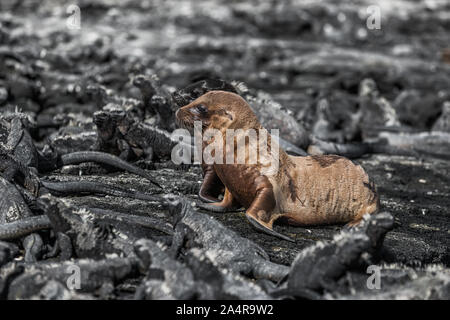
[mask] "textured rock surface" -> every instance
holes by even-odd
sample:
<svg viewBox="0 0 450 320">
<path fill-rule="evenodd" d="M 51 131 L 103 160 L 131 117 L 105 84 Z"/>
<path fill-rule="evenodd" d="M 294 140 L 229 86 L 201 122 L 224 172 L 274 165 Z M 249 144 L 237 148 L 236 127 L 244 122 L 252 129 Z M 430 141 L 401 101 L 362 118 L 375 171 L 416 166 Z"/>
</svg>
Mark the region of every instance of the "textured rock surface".
<svg viewBox="0 0 450 320">
<path fill-rule="evenodd" d="M 295 1 L 282 3 L 254 0 L 232 2 L 224 0 L 204 1 L 108 1 L 78 1 L 81 12 L 81 29 L 68 29 L 66 9 L 72 1 L 18 1 L 8 0 L 0 2 L 0 112 L 2 117 L 19 108 L 36 121 L 29 131 L 39 150 L 45 146 L 61 154 L 83 150 L 94 150 L 99 139 L 92 115 L 107 104 L 117 106 L 130 114 L 142 116 L 141 92 L 131 81 L 137 75 L 158 76 L 166 94 L 203 77 L 218 77 L 247 87 L 251 94 L 261 99 L 253 107 L 266 100 L 260 113 L 268 117 L 279 106 L 289 118 L 283 124 L 283 117 L 273 117 L 273 122 L 284 129 L 281 136 L 298 145 L 304 144 L 303 130 L 333 142 L 359 142 L 368 138 L 385 137 L 392 145 L 413 147 L 422 157 L 412 157 L 372 154 L 354 160 L 362 165 L 377 185 L 380 193 L 382 210 L 394 214 L 394 229 L 386 235 L 382 255 L 382 290 L 370 291 L 365 286 L 368 275 L 362 270 L 347 273 L 346 291 L 329 292 L 324 298 L 432 298 L 449 299 L 450 235 L 450 145 L 449 135 L 450 67 L 448 57 L 448 36 L 450 32 L 450 5 L 445 2 L 402 0 L 380 2 L 381 30 L 366 28 L 367 7 L 373 3 L 367 0 L 306 2 Z M 109 150 L 145 169 L 165 188 L 161 191 L 144 178 L 90 163 L 68 166 L 50 173 L 43 178 L 62 181 L 84 180 L 95 181 L 148 193 L 174 193 L 196 202 L 202 177 L 200 166 L 178 166 L 166 160 L 171 153 L 157 144 L 151 151 L 139 141 L 140 136 L 121 127 L 114 132 L 105 132 Z M 62 280 L 46 276 L 36 279 L 45 267 L 31 272 L 11 259 L 18 254 L 16 246 L 0 244 L 0 298 L 43 298 L 48 299 L 131 298 L 142 281 L 161 283 L 147 275 L 125 280 L 128 276 L 112 277 L 103 288 L 96 287 L 83 293 L 68 291 Z M 226 227 L 263 248 L 272 262 L 289 266 L 300 251 L 321 241 L 330 241 L 343 226 L 319 226 L 303 228 L 277 224 L 274 229 L 295 239 L 295 244 L 256 232 L 247 222 L 243 212 L 207 213 Z M 84 195 L 60 197 L 66 206 L 102 208 L 152 218 L 171 224 L 173 220 L 166 206 L 153 202 L 109 196 Z M 236 286 L 235 296 L 246 297 L 252 292 L 264 299 L 267 294 L 247 285 L 248 278 L 236 278 L 223 272 L 222 281 Z M 0 222 L 30 215 L 23 203 L 15 204 L 16 193 L 5 181 L 2 186 L 15 195 L 2 205 L 19 212 L 12 217 L 0 211 Z M 179 261 L 194 280 L 189 268 L 198 265 L 212 272 L 218 272 L 193 249 L 191 260 Z M 205 297 L 234 293 L 213 290 L 204 283 Z M 170 245 L 170 241 L 158 232 L 148 231 L 149 237 Z M 42 231 L 43 242 L 53 246 L 55 235 L 48 231 Z M 0 141 L 6 145 L 7 128 L 0 127 Z M 143 126 L 157 125 L 158 117 L 148 117 Z"/>
</svg>

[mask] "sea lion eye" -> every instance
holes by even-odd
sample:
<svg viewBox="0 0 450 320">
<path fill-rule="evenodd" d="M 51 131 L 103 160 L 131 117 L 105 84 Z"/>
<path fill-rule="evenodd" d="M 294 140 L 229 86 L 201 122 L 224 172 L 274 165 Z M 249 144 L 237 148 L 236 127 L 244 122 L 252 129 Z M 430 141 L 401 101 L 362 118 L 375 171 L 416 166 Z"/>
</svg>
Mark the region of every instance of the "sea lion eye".
<svg viewBox="0 0 450 320">
<path fill-rule="evenodd" d="M 201 104 L 200 104 L 196 106 L 195 109 L 198 113 L 203 115 L 208 113 L 208 108 L 205 106 Z"/>
</svg>

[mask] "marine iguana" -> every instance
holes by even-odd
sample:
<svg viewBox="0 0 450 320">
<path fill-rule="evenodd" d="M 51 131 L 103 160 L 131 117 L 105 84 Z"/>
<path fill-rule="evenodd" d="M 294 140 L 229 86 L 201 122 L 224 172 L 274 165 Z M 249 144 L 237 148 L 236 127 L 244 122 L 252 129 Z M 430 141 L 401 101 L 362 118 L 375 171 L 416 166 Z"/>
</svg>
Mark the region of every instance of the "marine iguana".
<svg viewBox="0 0 450 320">
<path fill-rule="evenodd" d="M 23 174 L 25 168 L 35 168 L 33 170 L 42 173 L 52 171 L 65 165 L 76 164 L 84 162 L 95 162 L 118 168 L 138 175 L 147 179 L 160 188 L 163 188 L 146 171 L 127 162 L 113 155 L 96 151 L 83 151 L 60 155 L 56 154 L 47 148 L 45 154 L 37 150 L 31 137 L 28 131 L 28 126 L 22 122 L 27 121 L 28 117 L 24 114 L 18 113 L 11 115 L 9 132 L 6 145 L 1 147 L 0 154 L 3 158 L 10 158 L 13 160 L 8 160 L 9 165 L 3 163 L 3 166 L 8 166 L 9 171 L 14 170 L 11 168 L 18 167 Z M 15 166 L 11 166 L 11 161 L 15 162 Z M 0 164 L 0 171 L 3 171 Z M 9 117 L 3 117 L 4 120 Z"/>
<path fill-rule="evenodd" d="M 8 299 L 28 299 L 33 296 L 38 294 L 45 286 L 49 281 L 55 281 L 67 286 L 68 283 L 79 286 L 78 290 L 82 293 L 87 292 L 93 292 L 105 298 L 111 294 L 115 285 L 129 278 L 140 276 L 138 266 L 139 260 L 134 257 L 114 257 L 100 260 L 84 259 L 80 259 L 55 263 L 42 262 L 38 263 L 24 264 L 22 273 L 10 282 L 8 290 Z M 72 283 L 71 280 L 75 270 L 80 270 L 80 283 Z"/>
<path fill-rule="evenodd" d="M 139 258 L 141 262 L 140 266 L 141 270 L 146 276 L 137 289 L 135 295 L 134 299 L 191 299 L 195 297 L 196 291 L 194 277 L 191 270 L 176 260 L 163 250 L 163 245 L 148 239 L 141 239 L 135 242 L 134 249 L 136 254 Z"/>
<path fill-rule="evenodd" d="M 142 270 L 146 272 L 146 276 L 137 290 L 134 299 L 208 299 L 269 299 L 270 297 L 257 285 L 250 280 L 224 269 L 219 268 L 205 256 L 202 250 L 196 248 L 189 250 L 183 258 L 184 264 L 174 259 L 170 256 L 167 248 L 163 245 L 148 239 L 141 239 L 135 243 L 135 247 L 136 255 L 140 258 Z"/>
<path fill-rule="evenodd" d="M 175 121 L 174 114 L 177 108 L 177 107 L 173 100 L 171 95 L 161 84 L 157 76 L 155 75 L 150 76 L 140 75 L 136 75 L 132 81 L 133 85 L 140 89 L 145 109 L 149 111 L 150 115 L 157 115 L 159 119 L 157 122 L 159 126 L 163 129 L 171 131 L 175 128 Z"/>
<path fill-rule="evenodd" d="M 22 220 L 21 219 L 30 217 L 33 215 L 31 211 L 27 205 L 22 195 L 18 190 L 15 185 L 7 181 L 7 180 L 0 176 L 0 229 L 3 224 L 18 221 Z"/>
<path fill-rule="evenodd" d="M 171 215 L 174 217 L 174 226 L 175 232 L 170 251 L 173 256 L 177 256 L 182 248 L 186 245 L 194 246 L 200 246 L 204 252 L 206 256 L 216 263 L 219 268 L 226 268 L 233 272 L 253 277 L 259 279 L 268 279 L 274 281 L 279 281 L 288 273 L 289 267 L 271 262 L 266 252 L 260 247 L 251 241 L 238 235 L 233 231 L 227 228 L 218 221 L 212 217 L 196 211 L 188 200 L 170 195 L 165 197 L 168 202 Z"/>
<path fill-rule="evenodd" d="M 79 257 L 93 257 L 104 256 L 113 253 L 127 256 L 133 254 L 132 242 L 143 237 L 160 237 L 160 233 L 172 234 L 171 228 L 161 221 L 147 217 L 139 216 L 132 216 L 103 209 L 75 207 L 49 194 L 41 196 L 38 200 L 38 203 L 55 233 L 63 233 L 69 236 L 73 244 L 75 253 Z M 151 231 L 149 229 L 157 230 L 157 232 Z"/>
<path fill-rule="evenodd" d="M 359 226 L 350 230 L 345 230 L 334 236 L 333 240 L 329 242 L 320 241 L 313 245 L 302 250 L 297 256 L 292 264 L 289 274 L 279 289 L 272 293 L 276 296 L 291 295 L 304 298 L 320 299 L 325 291 L 334 291 L 338 285 L 337 282 L 350 269 L 377 263 L 384 238 L 387 232 L 393 229 L 394 221 L 392 215 L 386 212 L 383 212 L 378 214 L 364 217 L 363 223 Z"/>
</svg>

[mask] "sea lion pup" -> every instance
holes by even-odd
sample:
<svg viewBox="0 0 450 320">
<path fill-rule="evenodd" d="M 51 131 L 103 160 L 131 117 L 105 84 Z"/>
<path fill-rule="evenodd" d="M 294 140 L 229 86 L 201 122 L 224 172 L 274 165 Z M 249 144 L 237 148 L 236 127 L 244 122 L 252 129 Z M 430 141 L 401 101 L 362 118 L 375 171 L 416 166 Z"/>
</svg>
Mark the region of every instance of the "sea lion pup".
<svg viewBox="0 0 450 320">
<path fill-rule="evenodd" d="M 379 200 L 375 187 L 361 166 L 355 164 L 346 158 L 335 155 L 300 156 L 290 156 L 280 149 L 274 138 L 268 134 L 265 143 L 256 142 L 247 135 L 248 131 L 241 131 L 237 129 L 254 129 L 260 142 L 267 132 L 262 126 L 246 101 L 237 94 L 223 91 L 210 91 L 177 111 L 176 118 L 179 126 L 192 130 L 196 121 L 201 121 L 203 134 L 209 129 L 217 129 L 222 134 L 223 146 L 223 158 L 211 152 L 215 162 L 211 164 L 203 163 L 204 179 L 199 195 L 202 200 L 211 203 L 215 198 L 217 202 L 203 205 L 208 209 L 220 212 L 231 211 L 242 206 L 246 208 L 246 218 L 259 230 L 284 239 L 290 239 L 274 231 L 272 227 L 275 220 L 283 216 L 290 224 L 303 226 L 308 225 L 347 223 L 351 226 L 358 224 L 364 215 L 375 213 L 379 207 Z M 207 148 L 212 149 L 210 145 L 217 139 L 203 136 L 202 152 Z M 238 161 L 239 142 L 245 149 L 245 161 Z M 227 129 L 234 129 L 234 143 L 227 143 Z M 223 201 L 218 201 L 217 194 L 224 187 Z M 226 161 L 229 154 L 234 155 L 234 162 Z M 258 161 L 250 161 L 258 153 Z M 274 168 L 273 163 L 279 164 Z"/>
</svg>

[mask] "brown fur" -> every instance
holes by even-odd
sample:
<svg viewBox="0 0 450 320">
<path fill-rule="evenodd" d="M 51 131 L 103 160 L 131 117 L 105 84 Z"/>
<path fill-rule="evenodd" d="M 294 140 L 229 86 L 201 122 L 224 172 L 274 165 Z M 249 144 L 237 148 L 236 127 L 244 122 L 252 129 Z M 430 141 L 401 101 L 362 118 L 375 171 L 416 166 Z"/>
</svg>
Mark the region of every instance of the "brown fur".
<svg viewBox="0 0 450 320">
<path fill-rule="evenodd" d="M 279 149 L 279 170 L 273 174 L 267 175 L 262 173 L 264 166 L 259 160 L 256 164 L 249 164 L 249 153 L 257 151 L 258 146 L 245 142 L 246 153 L 245 164 L 225 164 L 226 151 L 236 153 L 236 146 L 224 146 L 224 164 L 203 165 L 207 173 L 199 196 L 205 200 L 217 199 L 217 191 L 221 186 L 226 190 L 223 201 L 212 204 L 222 208 L 232 208 L 241 205 L 247 209 L 246 214 L 256 220 L 262 225 L 270 229 L 277 218 L 284 217 L 289 223 L 299 225 L 311 225 L 337 223 L 357 224 L 365 213 L 371 214 L 377 211 L 379 206 L 378 197 L 374 184 L 369 179 L 362 167 L 345 158 L 335 155 L 296 157 L 287 155 L 283 150 Z M 211 91 L 178 110 L 176 117 L 179 125 L 191 129 L 195 120 L 204 122 L 203 129 L 212 128 L 220 130 L 225 138 L 227 129 L 264 129 L 247 103 L 242 97 L 233 93 L 221 91 Z M 268 150 L 272 149 L 275 143 L 268 135 Z M 208 141 L 202 145 L 204 149 L 212 141 Z M 216 194 L 207 194 L 212 188 Z M 245 139 L 238 134 L 236 140 Z"/>
<path fill-rule="evenodd" d="M 450 64 L 450 48 L 446 49 L 445 48 L 442 52 L 442 58 L 443 62 Z"/>
<path fill-rule="evenodd" d="M 315 155 L 311 156 L 311 158 L 318 162 L 320 166 L 324 168 L 329 166 L 341 158 L 340 156 L 334 155 L 322 155 L 320 156 Z"/>
</svg>

